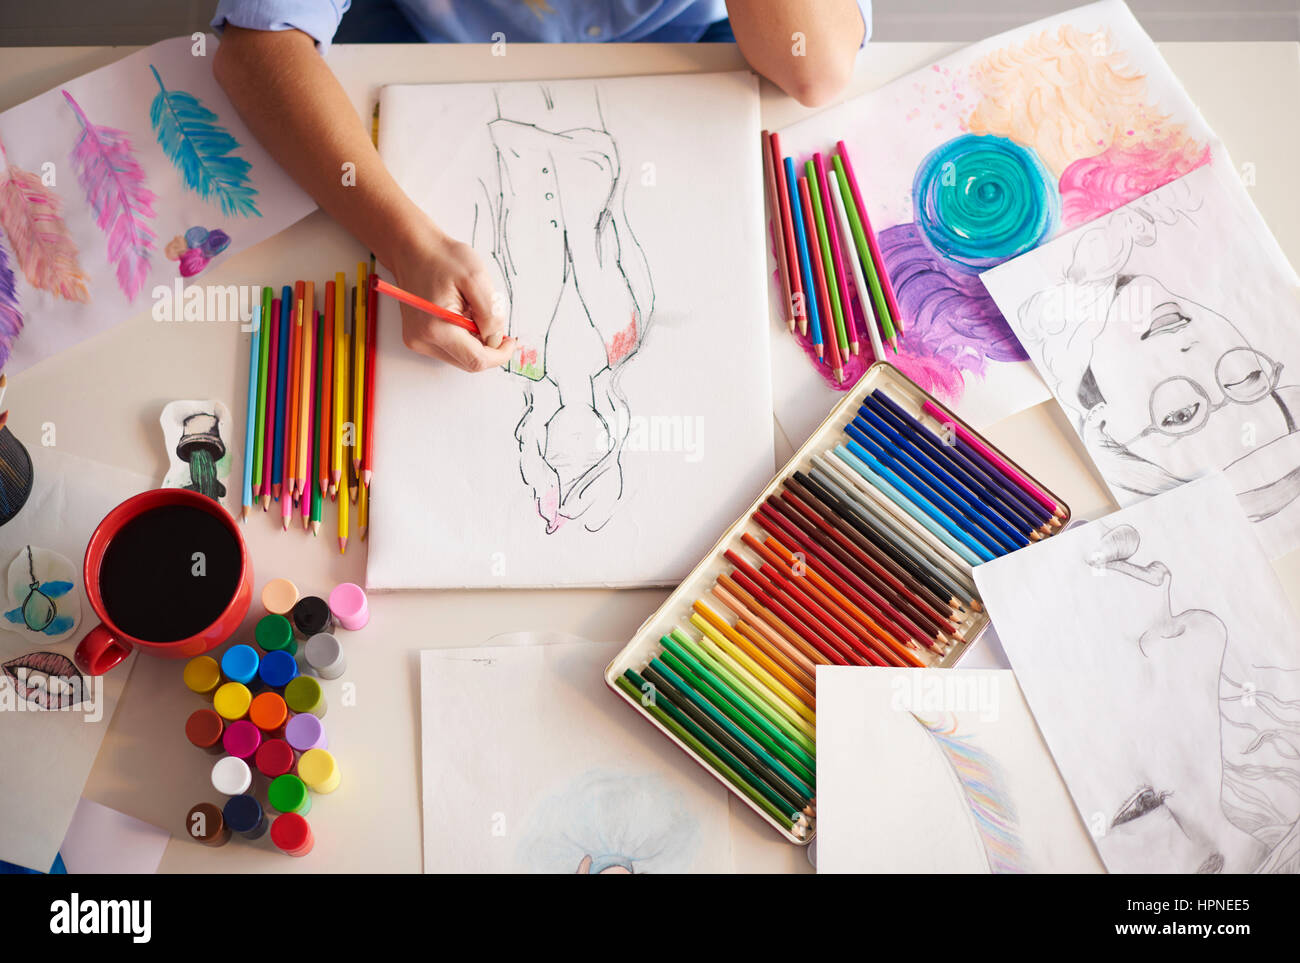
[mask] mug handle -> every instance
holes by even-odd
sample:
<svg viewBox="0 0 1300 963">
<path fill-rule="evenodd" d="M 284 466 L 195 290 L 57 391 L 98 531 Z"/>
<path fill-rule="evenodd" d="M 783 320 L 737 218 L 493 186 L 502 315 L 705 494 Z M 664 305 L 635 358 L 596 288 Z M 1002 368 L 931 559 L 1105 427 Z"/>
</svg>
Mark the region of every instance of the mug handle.
<svg viewBox="0 0 1300 963">
<path fill-rule="evenodd" d="M 78 666 L 89 675 L 94 676 L 102 675 L 123 661 L 131 652 L 131 644 L 116 638 L 103 623 L 95 626 L 79 643 L 73 656 Z"/>
</svg>

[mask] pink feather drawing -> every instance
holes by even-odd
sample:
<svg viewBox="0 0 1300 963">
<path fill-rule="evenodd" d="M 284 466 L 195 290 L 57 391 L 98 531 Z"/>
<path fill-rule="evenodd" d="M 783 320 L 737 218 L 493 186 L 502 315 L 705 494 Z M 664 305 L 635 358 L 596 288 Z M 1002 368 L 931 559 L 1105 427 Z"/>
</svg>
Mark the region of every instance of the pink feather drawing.
<svg viewBox="0 0 1300 963">
<path fill-rule="evenodd" d="M 9 257 L 5 247 L 5 237 L 0 231 L 0 371 L 3 370 L 11 354 L 13 346 L 22 330 L 23 322 L 13 273 L 9 266 Z"/>
<path fill-rule="evenodd" d="M 5 163 L 0 175 L 0 226 L 8 236 L 15 259 L 30 285 L 71 301 L 86 302 L 90 299 L 76 246 L 62 218 L 60 200 L 56 194 L 44 186 L 37 175 L 10 164 L 4 148 L 0 143 L 0 160 Z"/>
<path fill-rule="evenodd" d="M 80 183 L 99 227 L 107 236 L 109 261 L 114 265 L 119 286 L 129 300 L 134 300 L 148 277 L 155 236 L 144 219 L 156 217 L 152 206 L 157 196 L 147 188 L 143 169 L 135 157 L 129 135 L 123 131 L 91 123 L 75 99 L 64 89 L 63 95 L 75 114 L 81 127 L 81 133 L 70 155 Z"/>
</svg>

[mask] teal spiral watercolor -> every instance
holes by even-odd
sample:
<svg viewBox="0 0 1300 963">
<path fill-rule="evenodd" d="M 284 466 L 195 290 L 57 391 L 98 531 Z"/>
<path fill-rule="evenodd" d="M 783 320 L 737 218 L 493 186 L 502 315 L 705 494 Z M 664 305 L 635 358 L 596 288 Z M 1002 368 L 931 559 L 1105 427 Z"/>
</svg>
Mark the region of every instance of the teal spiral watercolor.
<svg viewBox="0 0 1300 963">
<path fill-rule="evenodd" d="M 997 135 L 966 134 L 956 137 L 932 151 L 918 167 L 912 187 L 916 222 L 926 242 L 937 254 L 969 272 L 979 272 L 1033 248 L 1051 236 L 1060 222 L 1061 201 L 1055 180 L 1032 150 Z"/>
</svg>

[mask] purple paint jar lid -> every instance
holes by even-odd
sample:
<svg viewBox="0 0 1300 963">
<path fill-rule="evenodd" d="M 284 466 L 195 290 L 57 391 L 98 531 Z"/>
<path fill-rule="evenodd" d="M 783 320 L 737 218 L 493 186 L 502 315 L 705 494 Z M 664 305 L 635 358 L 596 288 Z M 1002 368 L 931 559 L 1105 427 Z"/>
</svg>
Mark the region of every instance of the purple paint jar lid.
<svg viewBox="0 0 1300 963">
<path fill-rule="evenodd" d="M 323 726 L 319 718 L 308 713 L 304 713 L 293 716 L 285 726 L 285 740 L 296 750 L 303 752 L 315 748 L 327 748 L 328 744 Z"/>
<path fill-rule="evenodd" d="M 262 738 L 261 731 L 253 723 L 246 720 L 239 720 L 226 726 L 222 736 L 222 742 L 226 752 L 230 755 L 240 759 L 248 760 L 252 758 L 261 744 Z"/>
</svg>

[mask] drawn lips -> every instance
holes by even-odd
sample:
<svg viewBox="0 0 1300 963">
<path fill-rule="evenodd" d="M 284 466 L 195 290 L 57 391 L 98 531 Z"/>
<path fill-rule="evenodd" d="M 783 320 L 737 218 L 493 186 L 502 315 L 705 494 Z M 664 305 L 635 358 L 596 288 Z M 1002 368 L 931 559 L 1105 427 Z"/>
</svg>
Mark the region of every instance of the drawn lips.
<svg viewBox="0 0 1300 963">
<path fill-rule="evenodd" d="M 69 709 L 81 701 L 85 683 L 73 662 L 61 654 L 49 652 L 34 652 L 13 659 L 0 666 L 6 676 L 11 679 L 19 696 L 30 704 L 45 709 Z"/>
</svg>

